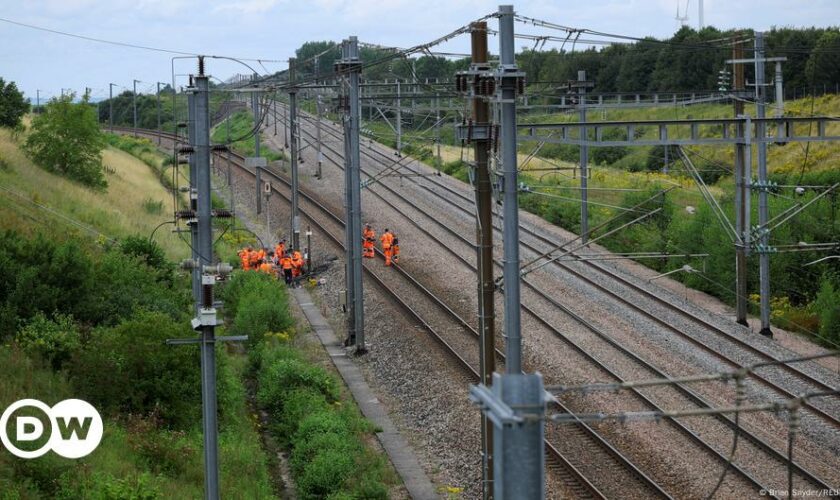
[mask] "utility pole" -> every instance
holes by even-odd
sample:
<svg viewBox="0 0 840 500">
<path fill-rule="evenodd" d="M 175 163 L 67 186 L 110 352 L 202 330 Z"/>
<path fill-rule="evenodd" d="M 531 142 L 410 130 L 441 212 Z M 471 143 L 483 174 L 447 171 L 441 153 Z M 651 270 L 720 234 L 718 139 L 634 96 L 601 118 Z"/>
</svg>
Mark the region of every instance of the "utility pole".
<svg viewBox="0 0 840 500">
<path fill-rule="evenodd" d="M 352 311 L 348 316 L 348 344 L 356 344 L 356 354 L 363 354 L 367 351 L 365 343 L 364 324 L 361 241 L 360 158 L 359 141 L 360 115 L 359 82 L 361 70 L 361 62 L 359 57 L 357 37 L 353 36 L 342 43 L 342 59 L 336 63 L 336 70 L 339 75 L 346 75 L 348 88 L 343 100 L 345 135 L 346 228 L 347 282 L 347 311 Z"/>
<path fill-rule="evenodd" d="M 212 289 L 215 278 L 210 277 L 213 281 L 207 283 L 206 276 L 200 272 L 203 266 L 212 265 L 213 239 L 211 213 L 211 195 L 209 117 L 209 90 L 208 79 L 200 66 L 199 74 L 195 79 L 196 84 L 194 125 L 195 129 L 194 153 L 196 157 L 197 214 L 199 263 L 198 274 L 202 274 L 202 306 L 197 319 L 201 329 L 201 353 L 203 400 L 203 414 L 206 478 L 206 496 L 213 499 L 219 498 L 218 463 L 216 380 L 215 353 L 215 309 L 213 309 Z"/>
<path fill-rule="evenodd" d="M 289 89 L 289 108 L 291 149 L 290 152 L 291 184 L 291 222 L 292 247 L 295 251 L 300 249 L 300 232 L 298 206 L 298 149 L 297 132 L 296 128 L 297 124 L 297 105 L 296 98 L 298 90 L 294 85 L 294 81 L 296 77 L 296 62 L 295 58 L 289 58 L 289 80 L 292 85 Z"/>
<path fill-rule="evenodd" d="M 160 88 L 161 82 L 157 82 L 157 121 L 158 141 L 159 146 L 161 143 L 161 101 Z"/>
<path fill-rule="evenodd" d="M 317 169 L 316 176 L 318 179 L 322 179 L 322 163 L 323 159 L 322 148 L 321 130 L 322 112 L 322 97 L 319 93 L 316 97 L 316 110 L 317 114 L 316 129 L 317 155 Z"/>
<path fill-rule="evenodd" d="M 251 95 L 251 103 L 253 115 L 254 129 L 255 149 L 254 158 L 260 158 L 260 122 L 260 110 L 258 90 L 255 87 Z M 256 184 L 255 188 L 256 198 L 256 213 L 259 214 L 262 212 L 262 198 L 260 194 L 262 188 L 261 173 L 259 160 L 255 160 L 254 166 L 255 168 L 255 180 Z M 252 81 L 256 81 L 257 75 L 255 72 L 252 76 Z"/>
<path fill-rule="evenodd" d="M 133 119 L 134 135 L 136 138 L 137 134 L 138 120 L 137 112 L 136 97 L 137 97 L 136 84 L 140 81 L 135 79 L 133 81 Z"/>
<path fill-rule="evenodd" d="M 190 154 L 191 210 L 177 212 L 176 217 L 187 218 L 191 229 L 193 258 L 183 263 L 182 267 L 192 271 L 195 315 L 191 323 L 193 329 L 200 333 L 200 338 L 169 339 L 165 342 L 169 345 L 181 345 L 200 344 L 200 351 L 205 477 L 205 499 L 210 500 L 219 500 L 218 436 L 215 351 L 217 342 L 247 340 L 247 336 L 215 337 L 215 327 L 217 320 L 213 289 L 218 277 L 228 275 L 232 268 L 224 263 L 213 265 L 213 242 L 210 158 L 211 152 L 210 138 L 209 93 L 208 77 L 204 75 L 204 59 L 199 56 L 198 76 L 190 76 L 190 84 L 187 89 L 189 114 L 188 123 L 190 146 L 179 148 L 179 152 Z M 216 217 L 225 217 L 230 215 L 223 215 L 217 211 Z"/>
<path fill-rule="evenodd" d="M 772 338 L 773 334 L 770 328 L 770 254 L 773 250 L 769 244 L 769 230 L 767 226 L 769 218 L 768 192 L 770 188 L 767 173 L 767 144 L 763 140 L 758 142 L 757 147 L 759 201 L 759 228 L 757 252 L 759 256 L 760 282 L 760 304 L 761 334 Z M 766 92 L 765 83 L 764 32 L 755 32 L 755 69 L 756 101 L 757 115 L 759 119 L 765 118 L 765 108 Z M 766 123 L 759 121 L 757 125 L 757 136 L 763 139 L 766 135 Z"/>
<path fill-rule="evenodd" d="M 440 106 L 440 99 L 438 93 L 435 96 L 435 111 L 436 115 L 435 128 L 436 157 L 439 170 L 443 165 L 441 154 L 441 135 L 440 131 L 441 127 Z M 486 22 L 485 27 L 486 29 Z M 485 44 L 486 47 L 486 41 Z"/>
<path fill-rule="evenodd" d="M 113 89 L 114 83 L 109 83 L 109 131 L 113 134 Z"/>
<path fill-rule="evenodd" d="M 506 339 L 506 366 L 504 375 L 494 374 L 492 389 L 483 384 L 471 387 L 470 396 L 494 424 L 494 498 L 511 500 L 544 498 L 544 436 L 545 398 L 541 374 L 522 374 L 521 351 L 519 234 L 516 129 L 516 98 L 524 88 L 524 73 L 519 72 L 515 63 L 513 6 L 500 6 L 499 15 L 500 64 L 496 76 L 501 85 L 501 128 L 503 181 L 501 185 L 504 209 L 504 319 Z"/>
<path fill-rule="evenodd" d="M 588 215 L 588 146 L 581 144 L 579 153 L 580 157 L 580 178 L 581 200 L 581 218 L 580 225 L 581 243 L 586 244 L 589 238 Z M 573 85 L 577 86 L 578 92 L 579 119 L 581 123 L 586 123 L 586 87 L 589 85 L 586 81 L 586 72 L 582 70 L 578 70 L 578 81 Z M 581 140 L 587 139 L 587 131 L 586 127 L 582 127 L 580 132 Z"/>
<path fill-rule="evenodd" d="M 257 157 L 261 156 L 260 146 L 260 132 L 259 125 L 261 124 L 260 115 L 259 93 L 255 90 L 251 95 L 255 132 L 254 136 L 255 140 L 255 152 L 254 156 Z M 256 72 L 253 77 L 255 81 L 258 75 L 257 76 Z"/>
<path fill-rule="evenodd" d="M 397 156 L 401 157 L 402 145 L 402 119 L 401 96 L 401 89 L 400 80 L 396 78 L 396 124 Z"/>
<path fill-rule="evenodd" d="M 491 125 L 488 99 L 493 97 L 486 84 L 482 86 L 479 79 L 472 78 L 473 129 L 479 136 L 474 140 L 475 168 L 475 196 L 478 213 L 476 232 L 478 274 L 478 312 L 480 343 L 480 383 L 488 387 L 492 386 L 492 375 L 495 370 L 495 289 L 493 270 L 494 263 L 493 257 L 492 188 L 488 157 L 491 144 Z M 471 25 L 471 49 L 472 63 L 471 72 L 488 74 L 487 22 L 479 22 Z M 482 430 L 483 488 L 484 498 L 492 498 L 493 484 L 493 431 L 492 424 L 484 414 L 482 420 Z"/>
<path fill-rule="evenodd" d="M 289 126 L 288 128 L 287 110 L 286 106 L 282 106 L 283 116 L 284 139 L 284 149 L 288 150 L 289 148 L 288 132 Z"/>
<path fill-rule="evenodd" d="M 749 132 L 745 129 L 744 125 L 739 123 L 737 132 L 740 140 L 735 146 L 735 193 L 736 231 L 740 240 L 735 242 L 736 250 L 736 322 L 745 326 L 749 326 L 747 318 L 748 275 L 749 233 L 750 207 L 750 185 L 751 169 L 747 157 L 747 151 L 744 139 Z M 733 64 L 733 90 L 736 96 L 734 100 L 734 111 L 736 118 L 744 115 L 744 103 L 741 96 L 745 88 L 745 74 L 743 64 Z M 733 60 L 743 59 L 743 41 L 735 40 L 733 46 Z"/>
</svg>

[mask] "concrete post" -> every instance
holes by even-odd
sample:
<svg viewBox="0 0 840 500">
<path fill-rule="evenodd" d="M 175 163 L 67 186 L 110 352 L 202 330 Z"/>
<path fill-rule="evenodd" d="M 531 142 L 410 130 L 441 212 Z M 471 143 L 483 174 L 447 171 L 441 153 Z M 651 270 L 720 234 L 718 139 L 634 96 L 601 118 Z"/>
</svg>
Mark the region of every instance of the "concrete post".
<svg viewBox="0 0 840 500">
<path fill-rule="evenodd" d="M 588 214 L 588 177 L 587 173 L 588 161 L 588 146 L 581 144 L 579 153 L 580 157 L 580 177 L 581 199 L 581 214 L 580 229 L 581 241 L 583 244 L 587 243 L 589 237 Z M 579 119 L 581 123 L 586 123 L 586 89 L 585 85 L 586 79 L 586 72 L 582 70 L 578 70 L 578 80 L 580 84 L 578 89 L 579 103 Z M 586 127 L 581 127 L 580 132 L 581 140 L 586 140 L 587 136 L 587 131 Z"/>
<path fill-rule="evenodd" d="M 750 166 L 746 160 L 747 153 L 744 138 L 747 132 L 742 124 L 738 124 L 737 132 L 739 139 L 735 146 L 735 208 L 736 230 L 742 241 L 736 243 L 736 322 L 748 327 L 747 313 L 748 277 L 748 256 L 749 246 L 748 242 L 750 213 L 748 208 L 750 199 L 749 186 L 750 180 L 749 176 Z M 733 64 L 733 89 L 736 93 L 744 90 L 745 84 L 744 66 L 740 64 Z M 735 41 L 733 47 L 733 60 L 743 58 L 743 41 Z M 737 98 L 734 102 L 734 112 L 736 117 L 742 116 L 744 112 L 744 105 L 743 100 Z"/>
<path fill-rule="evenodd" d="M 134 79 L 133 82 L 133 120 L 134 136 L 137 137 L 138 117 L 137 113 L 136 96 L 137 98 L 136 84 L 139 80 Z"/>
<path fill-rule="evenodd" d="M 773 335 L 770 326 L 770 260 L 769 231 L 765 227 L 769 219 L 767 156 L 767 142 L 760 141 L 757 145 L 757 157 L 759 192 L 759 224 L 762 229 L 759 235 L 760 302 L 761 334 L 769 337 Z M 764 32 L 755 32 L 755 59 L 756 101 L 757 115 L 759 119 L 765 118 L 766 87 L 765 89 Z M 766 137 L 766 123 L 758 122 L 756 126 L 758 137 L 762 138 Z"/>
<path fill-rule="evenodd" d="M 113 89 L 114 83 L 109 83 L 109 131 L 113 134 Z M 39 96 L 38 97 L 38 109 L 40 113 L 40 111 Z"/>
<path fill-rule="evenodd" d="M 161 143 L 161 105 L 160 86 L 161 82 L 157 82 L 157 121 L 158 141 L 158 145 L 162 144 Z"/>
<path fill-rule="evenodd" d="M 290 157 L 291 179 L 291 225 L 292 247 L 295 251 L 300 249 L 300 233 L 298 203 L 298 191 L 299 187 L 298 170 L 298 152 L 297 129 L 297 103 L 296 98 L 298 89 L 292 85 L 289 90 L 289 117 L 290 121 L 289 125 L 291 144 Z M 290 57 L 289 64 L 289 74 L 290 82 L 293 82 L 295 78 L 295 59 Z"/>
<path fill-rule="evenodd" d="M 398 78 L 396 81 L 396 131 L 397 153 L 398 156 L 401 156 L 402 146 L 402 119 L 401 96 L 401 86 Z"/>
</svg>

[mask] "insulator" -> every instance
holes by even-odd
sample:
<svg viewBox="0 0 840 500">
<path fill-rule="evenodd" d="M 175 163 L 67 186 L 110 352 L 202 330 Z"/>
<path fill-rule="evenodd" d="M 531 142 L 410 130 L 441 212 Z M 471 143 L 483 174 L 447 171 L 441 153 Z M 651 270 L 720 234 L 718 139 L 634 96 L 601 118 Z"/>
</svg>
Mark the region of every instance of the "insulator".
<svg viewBox="0 0 840 500">
<path fill-rule="evenodd" d="M 178 153 L 187 154 L 189 154 L 194 153 L 195 149 L 191 146 L 180 146 L 178 149 Z"/>
<path fill-rule="evenodd" d="M 488 90 L 486 96 L 491 96 L 495 94 L 495 79 L 493 78 L 488 78 L 487 80 Z"/>
<path fill-rule="evenodd" d="M 205 66 L 204 61 L 204 57 L 199 55 L 198 60 L 198 75 L 200 76 L 204 76 Z"/>
<path fill-rule="evenodd" d="M 212 216 L 216 218 L 232 218 L 233 216 L 233 212 L 229 210 L 225 209 L 216 209 L 212 211 L 211 212 Z"/>
<path fill-rule="evenodd" d="M 212 151 L 219 152 L 224 152 L 228 151 L 228 146 L 224 144 L 217 144 L 212 146 Z"/>
<path fill-rule="evenodd" d="M 175 215 L 176 219 L 190 219 L 195 218 L 195 211 L 191 210 L 180 210 L 175 212 Z"/>
<path fill-rule="evenodd" d="M 522 77 L 517 79 L 517 88 L 519 96 L 524 94 L 525 86 L 525 79 L 526 78 Z"/>
<path fill-rule="evenodd" d="M 176 126 L 178 127 L 176 128 L 185 128 L 187 127 L 187 123 L 185 122 L 178 122 Z"/>
</svg>

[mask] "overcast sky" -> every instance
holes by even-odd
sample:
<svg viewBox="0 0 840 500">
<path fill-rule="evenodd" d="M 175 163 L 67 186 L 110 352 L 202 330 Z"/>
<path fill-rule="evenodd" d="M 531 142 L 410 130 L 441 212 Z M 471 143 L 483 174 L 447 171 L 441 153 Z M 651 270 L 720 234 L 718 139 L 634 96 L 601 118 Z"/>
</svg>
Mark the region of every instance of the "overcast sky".
<svg viewBox="0 0 840 500">
<path fill-rule="evenodd" d="M 391 46 L 408 47 L 434 39 L 497 9 L 499 1 L 475 0 L 161 0 L 0 0 L 0 18 L 96 38 L 187 52 L 269 60 L 286 60 L 306 40 L 338 40 L 356 34 L 361 41 Z M 56 95 L 65 87 L 80 92 L 87 86 L 93 88 L 94 98 L 107 97 L 109 81 L 130 89 L 134 78 L 140 80 L 137 91 L 154 92 L 155 81 L 171 81 L 171 54 L 107 45 L 58 35 L 0 22 L 0 77 L 15 82 L 34 101 L 36 88 L 41 90 L 41 97 Z M 678 0 L 520 0 L 513 3 L 518 14 L 565 25 L 627 35 L 667 37 L 679 27 L 675 17 Z M 767 29 L 773 26 L 824 26 L 840 24 L 840 0 L 705 0 L 705 24 L 723 28 Z M 210 74 L 224 79 L 236 72 L 249 72 L 242 66 L 213 60 L 207 64 Z M 461 37 L 442 46 L 438 50 L 453 52 L 468 52 L 468 37 Z M 285 63 L 251 63 L 262 73 L 285 68 Z M 689 0 L 689 25 L 698 26 L 697 0 Z M 563 35 L 516 23 L 517 32 Z M 175 74 L 194 72 L 194 62 L 176 62 Z M 498 41 L 491 37 L 490 45 L 495 53 Z M 687 0 L 679 0 L 681 13 Z M 178 76 L 178 85 L 182 85 L 186 77 Z"/>
</svg>

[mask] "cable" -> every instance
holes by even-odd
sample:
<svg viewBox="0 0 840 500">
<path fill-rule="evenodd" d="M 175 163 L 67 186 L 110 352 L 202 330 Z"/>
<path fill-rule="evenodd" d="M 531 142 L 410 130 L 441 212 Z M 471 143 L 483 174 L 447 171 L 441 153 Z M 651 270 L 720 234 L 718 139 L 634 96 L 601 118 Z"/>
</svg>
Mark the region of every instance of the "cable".
<svg viewBox="0 0 840 500">
<path fill-rule="evenodd" d="M 170 49 L 141 45 L 98 38 L 57 30 L 20 22 L 5 18 L 0 18 L 0 22 L 3 22 L 31 29 L 74 38 L 95 42 L 131 48 L 172 54 L 198 57 L 200 54 Z M 267 59 L 245 58 L 237 58 L 241 60 L 271 62 L 286 62 L 284 61 Z M 225 56 L 206 55 L 203 57 L 214 58 L 229 58 Z"/>
</svg>

